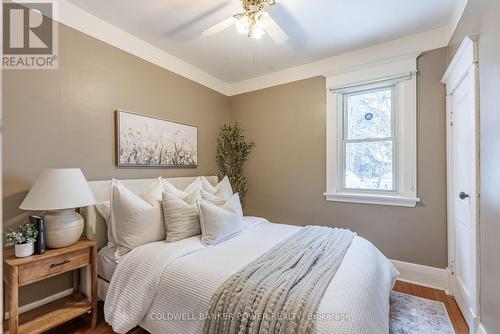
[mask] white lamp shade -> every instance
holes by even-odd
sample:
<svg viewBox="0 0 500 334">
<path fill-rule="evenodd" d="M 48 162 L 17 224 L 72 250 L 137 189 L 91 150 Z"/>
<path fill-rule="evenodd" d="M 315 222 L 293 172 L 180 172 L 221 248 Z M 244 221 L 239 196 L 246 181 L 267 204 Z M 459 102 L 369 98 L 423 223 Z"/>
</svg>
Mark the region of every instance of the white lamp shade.
<svg viewBox="0 0 500 334">
<path fill-rule="evenodd" d="M 20 209 L 27 210 L 51 210 L 70 209 L 88 206 L 95 204 L 95 199 L 91 190 L 81 170 L 77 168 L 70 168 L 68 169 L 46 169 L 40 175 L 24 200 L 20 205 Z"/>
</svg>

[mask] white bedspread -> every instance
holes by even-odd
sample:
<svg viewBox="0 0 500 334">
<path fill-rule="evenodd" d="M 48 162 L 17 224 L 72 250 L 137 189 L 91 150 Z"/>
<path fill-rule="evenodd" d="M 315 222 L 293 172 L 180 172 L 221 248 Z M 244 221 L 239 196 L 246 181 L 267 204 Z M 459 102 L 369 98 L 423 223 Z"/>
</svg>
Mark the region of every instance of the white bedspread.
<svg viewBox="0 0 500 334">
<path fill-rule="evenodd" d="M 121 259 L 111 281 L 105 304 L 105 313 L 106 321 L 111 324 L 116 332 L 123 333 L 138 325 L 152 333 L 183 334 L 197 334 L 202 332 L 203 318 L 209 307 L 210 298 L 224 281 L 243 267 L 297 231 L 300 227 L 278 224 L 272 224 L 261 218 L 245 217 L 247 228 L 241 235 L 215 246 L 207 248 L 202 245 L 199 236 L 173 243 L 157 242 L 138 247 Z M 389 332 L 389 298 L 395 279 L 398 274 L 394 267 L 369 241 L 356 236 L 331 282 L 318 308 L 318 314 L 321 318 L 315 322 L 314 334 L 344 333 L 349 334 L 372 334 Z"/>
</svg>

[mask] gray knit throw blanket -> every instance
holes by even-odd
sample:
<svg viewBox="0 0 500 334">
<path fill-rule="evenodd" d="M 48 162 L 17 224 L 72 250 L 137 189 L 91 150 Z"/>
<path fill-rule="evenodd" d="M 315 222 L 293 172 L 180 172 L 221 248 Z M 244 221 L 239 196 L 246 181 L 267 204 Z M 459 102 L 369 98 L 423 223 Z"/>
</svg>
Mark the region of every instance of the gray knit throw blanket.
<svg viewBox="0 0 500 334">
<path fill-rule="evenodd" d="M 343 259 L 355 235 L 352 231 L 335 228 L 307 226 L 277 245 L 228 279 L 212 297 L 204 327 L 204 334 L 305 334 L 311 332 L 316 311 L 320 301 Z"/>
</svg>

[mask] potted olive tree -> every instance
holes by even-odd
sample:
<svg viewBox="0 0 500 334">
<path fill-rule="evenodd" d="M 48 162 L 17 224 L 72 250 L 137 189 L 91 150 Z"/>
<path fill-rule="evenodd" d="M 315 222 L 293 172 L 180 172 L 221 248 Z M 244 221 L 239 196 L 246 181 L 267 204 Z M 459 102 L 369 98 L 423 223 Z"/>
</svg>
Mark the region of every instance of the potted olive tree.
<svg viewBox="0 0 500 334">
<path fill-rule="evenodd" d="M 26 257 L 31 256 L 34 252 L 34 243 L 37 239 L 38 233 L 37 227 L 32 223 L 27 222 L 22 224 L 15 229 L 11 229 L 5 233 L 5 246 L 15 246 L 15 257 Z"/>
<path fill-rule="evenodd" d="M 227 175 L 229 179 L 234 192 L 239 194 L 243 206 L 247 190 L 247 180 L 244 174 L 244 164 L 255 145 L 253 142 L 247 141 L 243 133 L 243 130 L 238 123 L 234 123 L 233 125 L 225 124 L 221 127 L 218 138 L 217 147 L 217 162 L 219 169 L 219 179 Z"/>
</svg>

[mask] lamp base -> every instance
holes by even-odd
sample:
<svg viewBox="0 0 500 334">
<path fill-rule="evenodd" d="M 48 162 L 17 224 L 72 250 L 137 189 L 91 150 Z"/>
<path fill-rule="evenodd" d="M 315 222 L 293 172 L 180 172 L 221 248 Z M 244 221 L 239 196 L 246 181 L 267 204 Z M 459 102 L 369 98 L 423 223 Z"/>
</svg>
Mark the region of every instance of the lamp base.
<svg viewBox="0 0 500 334">
<path fill-rule="evenodd" d="M 72 209 L 67 209 L 63 210 L 55 210 L 49 211 L 44 215 L 45 227 L 46 244 L 48 248 L 60 248 L 70 246 L 80 239 L 83 231 L 84 225 L 83 217 Z"/>
</svg>

